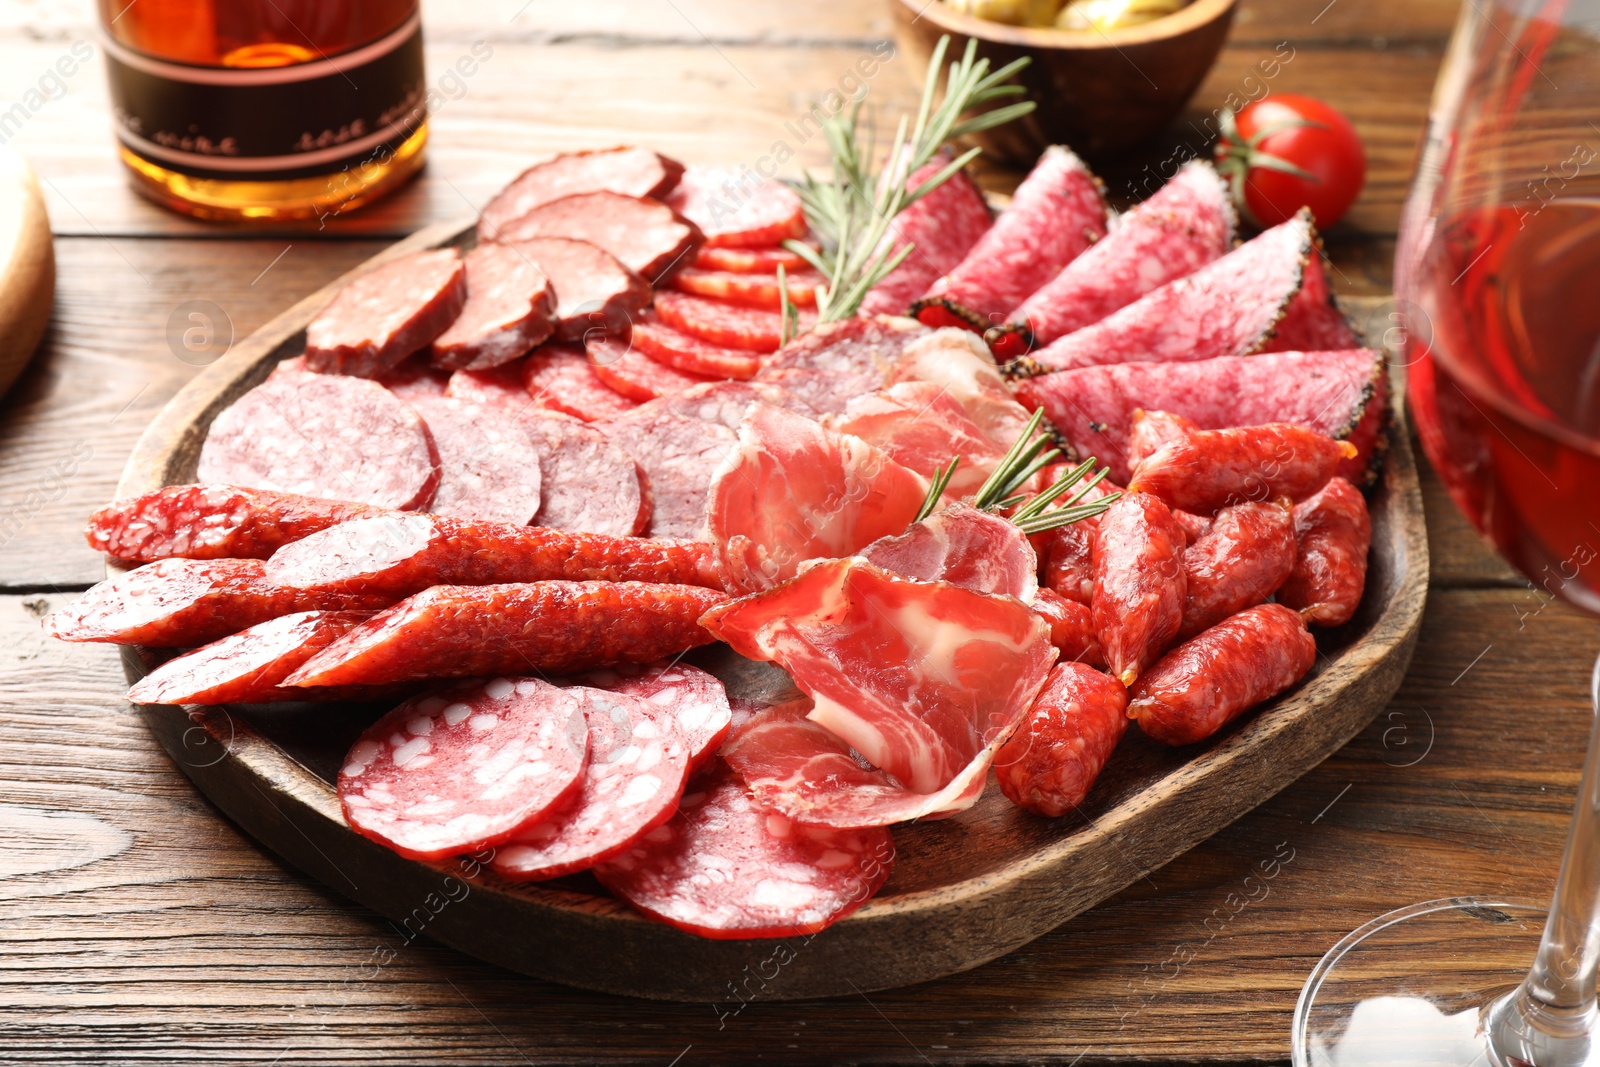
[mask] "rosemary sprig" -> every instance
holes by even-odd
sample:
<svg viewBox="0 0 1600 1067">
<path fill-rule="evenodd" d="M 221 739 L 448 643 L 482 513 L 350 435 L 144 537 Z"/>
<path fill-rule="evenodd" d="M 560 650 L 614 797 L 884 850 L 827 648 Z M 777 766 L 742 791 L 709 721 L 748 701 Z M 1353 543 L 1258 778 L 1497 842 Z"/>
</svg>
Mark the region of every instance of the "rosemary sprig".
<svg viewBox="0 0 1600 1067">
<path fill-rule="evenodd" d="M 902 116 L 880 172 L 870 166 L 876 155 L 870 133 L 864 139 L 860 122 L 861 102 L 830 118 L 822 127 L 831 155 L 831 176 L 825 181 L 808 172 L 797 189 L 811 227 L 821 244 L 820 251 L 795 240 L 784 243 L 828 279 L 817 295 L 818 322 L 835 321 L 853 316 L 867 292 L 909 256 L 913 246 L 894 247 L 890 225 L 900 212 L 947 181 L 980 153 L 976 147 L 960 154 L 914 188 L 906 189 L 908 177 L 933 160 L 951 140 L 1006 123 L 1035 109 L 1033 101 L 1021 101 L 964 118 L 965 112 L 1001 98 L 1024 94 L 1024 87 L 1006 82 L 1030 61 L 1025 56 L 991 73 L 987 60 L 976 57 L 976 40 L 969 40 L 962 59 L 949 65 L 941 103 L 934 106 L 950 38 L 943 35 L 933 51 L 915 120 Z"/>
<path fill-rule="evenodd" d="M 929 517 L 933 512 L 946 489 L 960 461 L 960 455 L 952 457 L 948 467 L 936 468 L 930 480 L 930 489 L 913 521 L 920 522 Z"/>
</svg>

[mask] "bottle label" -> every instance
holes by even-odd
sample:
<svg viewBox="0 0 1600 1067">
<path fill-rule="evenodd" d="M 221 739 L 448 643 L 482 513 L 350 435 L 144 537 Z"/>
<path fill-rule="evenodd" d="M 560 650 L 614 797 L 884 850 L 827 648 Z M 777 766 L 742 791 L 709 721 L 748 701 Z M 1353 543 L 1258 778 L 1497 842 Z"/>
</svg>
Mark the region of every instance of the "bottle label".
<svg viewBox="0 0 1600 1067">
<path fill-rule="evenodd" d="M 366 160 L 382 160 L 421 125 L 426 116 L 420 12 L 385 37 L 352 51 L 302 64 L 260 68 L 229 68 L 187 65 L 158 59 L 102 37 L 118 139 L 132 152 L 170 170 L 196 177 L 232 180 L 280 180 L 334 173 Z"/>
</svg>

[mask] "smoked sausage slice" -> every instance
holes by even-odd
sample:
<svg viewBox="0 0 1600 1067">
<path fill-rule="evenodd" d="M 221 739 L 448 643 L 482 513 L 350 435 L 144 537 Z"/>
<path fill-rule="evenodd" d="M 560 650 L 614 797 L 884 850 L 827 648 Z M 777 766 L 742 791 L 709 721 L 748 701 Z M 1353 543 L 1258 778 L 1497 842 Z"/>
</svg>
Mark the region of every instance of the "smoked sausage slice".
<svg viewBox="0 0 1600 1067">
<path fill-rule="evenodd" d="M 433 365 L 447 370 L 492 368 L 518 358 L 549 337 L 554 328 L 555 294 L 549 279 L 533 259 L 511 247 L 489 244 L 474 249 L 465 256 L 467 298 L 453 324 L 431 343 Z"/>
<path fill-rule="evenodd" d="M 445 332 L 463 308 L 467 298 L 466 270 L 460 254 L 452 248 L 415 252 L 360 277 L 345 286 L 306 328 L 306 367 L 313 372 L 377 378 Z"/>
</svg>

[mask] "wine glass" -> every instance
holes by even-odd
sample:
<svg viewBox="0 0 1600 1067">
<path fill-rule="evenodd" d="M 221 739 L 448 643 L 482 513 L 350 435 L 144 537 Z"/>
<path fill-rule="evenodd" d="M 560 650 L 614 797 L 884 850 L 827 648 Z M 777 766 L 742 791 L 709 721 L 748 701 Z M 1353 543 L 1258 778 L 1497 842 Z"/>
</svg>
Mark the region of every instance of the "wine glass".
<svg viewBox="0 0 1600 1067">
<path fill-rule="evenodd" d="M 1409 411 L 1427 453 L 1458 507 L 1510 562 L 1539 587 L 1600 616 L 1600 0 L 1465 0 L 1436 88 L 1427 138 L 1401 228 L 1395 275 Z M 1295 1065 L 1472 1064 L 1560 1067 L 1600 1063 L 1600 1017 L 1596 1010 L 1596 973 L 1600 966 L 1600 730 L 1593 730 L 1566 850 L 1550 909 L 1477 897 L 1430 901 L 1381 916 L 1340 941 L 1315 968 L 1300 997 L 1294 1020 Z M 1528 971 L 1501 973 L 1492 960 L 1525 959 Z M 1418 953 L 1418 945 L 1449 946 L 1450 952 Z M 1600 702 L 1599 663 L 1593 681 Z"/>
</svg>

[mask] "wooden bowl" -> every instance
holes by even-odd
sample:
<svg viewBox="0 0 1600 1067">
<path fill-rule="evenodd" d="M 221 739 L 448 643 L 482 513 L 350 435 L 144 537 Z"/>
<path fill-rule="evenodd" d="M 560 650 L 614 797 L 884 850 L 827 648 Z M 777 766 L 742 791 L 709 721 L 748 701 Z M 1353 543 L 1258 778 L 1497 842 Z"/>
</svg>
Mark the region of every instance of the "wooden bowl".
<svg viewBox="0 0 1600 1067">
<path fill-rule="evenodd" d="M 1195 0 L 1174 14 L 1137 26 L 1103 33 L 1017 27 L 959 14 L 937 0 L 889 0 L 898 43 L 919 77 L 941 35 L 950 35 L 949 56 L 960 57 L 969 40 L 977 40 L 977 53 L 996 69 L 1025 55 L 1033 60 L 1017 77 L 1037 106 L 1032 114 L 970 138 L 998 162 L 1029 166 L 1050 144 L 1064 144 L 1089 159 L 1112 157 L 1129 151 L 1153 138 L 1181 111 L 1213 65 L 1231 26 L 1236 0 Z"/>
</svg>

